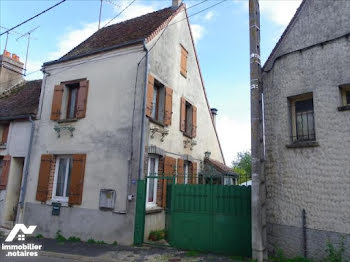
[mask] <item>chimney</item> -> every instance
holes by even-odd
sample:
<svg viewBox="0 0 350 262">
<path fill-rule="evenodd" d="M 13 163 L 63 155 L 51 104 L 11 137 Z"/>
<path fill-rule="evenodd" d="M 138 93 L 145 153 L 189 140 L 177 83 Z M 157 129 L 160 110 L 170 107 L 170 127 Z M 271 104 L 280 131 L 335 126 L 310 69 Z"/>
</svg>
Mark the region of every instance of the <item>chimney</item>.
<svg viewBox="0 0 350 262">
<path fill-rule="evenodd" d="M 211 108 L 211 110 L 210 108 L 211 112 L 214 124 L 216 127 L 216 119 L 217 111 L 219 111 L 215 108 Z"/>
<path fill-rule="evenodd" d="M 0 93 L 14 86 L 23 81 L 24 81 L 23 74 L 24 65 L 20 60 L 19 56 L 15 55 L 17 54 L 12 54 L 6 50 L 5 49 L 2 55 L 0 55 Z"/>
<path fill-rule="evenodd" d="M 176 8 L 175 9 L 179 7 L 181 5 L 182 1 L 183 0 L 172 0 L 172 8 Z"/>
</svg>

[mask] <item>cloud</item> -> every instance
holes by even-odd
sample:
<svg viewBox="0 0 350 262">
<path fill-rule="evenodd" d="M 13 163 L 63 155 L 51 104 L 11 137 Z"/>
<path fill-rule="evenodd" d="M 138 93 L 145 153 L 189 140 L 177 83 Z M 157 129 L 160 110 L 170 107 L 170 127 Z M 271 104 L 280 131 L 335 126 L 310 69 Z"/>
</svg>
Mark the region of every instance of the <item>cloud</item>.
<svg viewBox="0 0 350 262">
<path fill-rule="evenodd" d="M 198 24 L 191 24 L 191 29 L 193 36 L 195 44 L 196 43 L 202 38 L 205 32 L 205 31 L 204 27 Z"/>
<path fill-rule="evenodd" d="M 237 153 L 240 152 L 250 150 L 250 137 L 251 131 L 249 122 L 239 122 L 235 120 L 231 117 L 226 115 L 217 115 L 217 130 L 220 141 L 225 158 L 226 164 L 230 166 L 232 162 L 236 157 Z"/>
<path fill-rule="evenodd" d="M 271 1 L 260 1 L 260 7 L 261 15 L 264 16 L 272 21 L 277 24 L 283 26 L 287 26 L 290 21 L 295 13 L 301 2 L 301 0 L 289 1 L 273 0 L 269 0 Z"/>
<path fill-rule="evenodd" d="M 54 60 L 59 58 L 67 53 L 79 44 L 85 40 L 98 30 L 98 21 L 90 23 L 85 23 L 81 25 L 81 28 L 69 30 L 59 38 L 56 51 L 52 52 L 48 55 L 49 60 Z M 126 20 L 154 11 L 154 7 L 150 5 L 140 4 L 134 4 L 129 7 L 118 17 L 112 21 L 109 25 L 110 25 Z M 123 1 L 120 5 L 114 8 L 116 15 L 126 7 L 128 3 Z M 101 21 L 101 26 L 103 26 L 111 20 L 112 18 Z"/>
<path fill-rule="evenodd" d="M 27 74 L 29 74 L 26 78 L 26 80 L 30 80 L 39 79 L 43 77 L 42 72 L 37 70 L 40 70 L 43 63 L 43 61 L 35 60 L 28 60 L 27 65 L 27 71 L 26 69 Z M 34 72 L 36 72 L 35 73 L 31 73 Z M 37 72 L 34 71 L 39 71 Z"/>
<path fill-rule="evenodd" d="M 208 11 L 204 17 L 205 20 L 209 21 L 213 18 L 214 14 L 214 12 L 213 11 L 209 11 L 209 13 Z"/>
</svg>

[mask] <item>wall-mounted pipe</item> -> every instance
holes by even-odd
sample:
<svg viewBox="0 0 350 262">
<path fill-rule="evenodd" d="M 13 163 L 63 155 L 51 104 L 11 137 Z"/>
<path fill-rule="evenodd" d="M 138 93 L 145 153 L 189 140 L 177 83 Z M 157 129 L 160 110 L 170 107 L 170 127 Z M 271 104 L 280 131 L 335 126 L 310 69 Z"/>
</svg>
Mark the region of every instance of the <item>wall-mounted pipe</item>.
<svg viewBox="0 0 350 262">
<path fill-rule="evenodd" d="M 303 253 L 305 258 L 307 258 L 308 254 L 307 245 L 307 239 L 306 218 L 306 212 L 304 208 L 302 211 L 302 221 L 303 237 Z"/>
</svg>

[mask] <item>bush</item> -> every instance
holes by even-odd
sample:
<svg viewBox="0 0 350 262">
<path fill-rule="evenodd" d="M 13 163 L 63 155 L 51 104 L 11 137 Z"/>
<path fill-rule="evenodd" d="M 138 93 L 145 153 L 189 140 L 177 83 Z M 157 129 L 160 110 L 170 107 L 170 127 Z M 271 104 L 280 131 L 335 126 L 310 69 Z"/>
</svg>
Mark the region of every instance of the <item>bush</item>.
<svg viewBox="0 0 350 262">
<path fill-rule="evenodd" d="M 59 229 L 56 233 L 56 236 L 55 238 L 58 242 L 62 242 L 61 243 L 66 241 L 67 239 L 62 235 L 60 230 Z"/>
<path fill-rule="evenodd" d="M 68 238 L 68 241 L 71 242 L 81 242 L 81 239 L 78 237 L 72 236 Z"/>
<path fill-rule="evenodd" d="M 149 235 L 148 239 L 152 241 L 157 241 L 165 238 L 165 231 L 163 230 L 154 230 L 156 231 L 151 231 Z"/>
<path fill-rule="evenodd" d="M 343 255 L 345 251 L 344 244 L 344 239 L 343 239 L 340 244 L 340 246 L 338 249 L 334 247 L 332 243 L 329 241 L 327 242 L 327 246 L 326 250 L 327 254 L 326 258 L 323 260 L 326 262 L 345 262 L 344 258 L 343 260 Z"/>
</svg>

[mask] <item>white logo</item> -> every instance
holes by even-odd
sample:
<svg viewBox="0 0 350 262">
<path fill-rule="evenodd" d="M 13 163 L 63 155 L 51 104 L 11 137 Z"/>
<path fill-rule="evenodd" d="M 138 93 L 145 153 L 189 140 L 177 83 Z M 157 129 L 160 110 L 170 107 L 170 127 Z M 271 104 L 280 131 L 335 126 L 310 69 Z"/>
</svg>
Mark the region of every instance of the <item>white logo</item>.
<svg viewBox="0 0 350 262">
<path fill-rule="evenodd" d="M 33 233 L 37 226 L 29 226 L 28 228 L 23 224 L 16 224 L 7 237 L 5 241 L 6 242 L 12 242 L 16 236 L 18 234 L 18 240 L 20 241 L 24 241 L 25 239 L 25 235 L 29 235 Z M 19 234 L 18 233 L 20 232 L 21 230 L 23 234 Z"/>
</svg>

